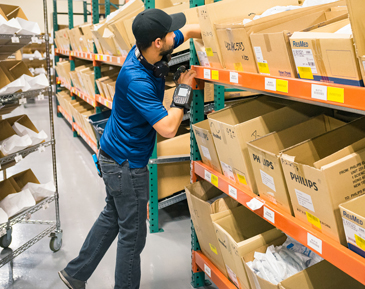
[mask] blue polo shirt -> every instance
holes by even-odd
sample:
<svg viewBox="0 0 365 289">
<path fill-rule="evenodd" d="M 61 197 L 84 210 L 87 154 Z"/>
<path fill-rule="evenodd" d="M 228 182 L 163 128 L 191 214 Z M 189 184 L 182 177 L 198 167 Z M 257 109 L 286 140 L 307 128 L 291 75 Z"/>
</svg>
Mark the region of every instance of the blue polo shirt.
<svg viewBox="0 0 365 289">
<path fill-rule="evenodd" d="M 122 164 L 125 160 L 129 161 L 130 168 L 141 168 L 146 166 L 152 154 L 155 145 L 156 131 L 152 126 L 168 114 L 162 103 L 164 98 L 165 80 L 162 78 L 156 78 L 151 70 L 146 69 L 135 56 L 135 45 L 130 51 L 117 78 L 112 112 L 100 141 L 100 145 L 103 150 L 118 163 Z M 184 37 L 180 30 L 175 31 L 174 47 L 176 48 L 184 42 Z"/>
</svg>

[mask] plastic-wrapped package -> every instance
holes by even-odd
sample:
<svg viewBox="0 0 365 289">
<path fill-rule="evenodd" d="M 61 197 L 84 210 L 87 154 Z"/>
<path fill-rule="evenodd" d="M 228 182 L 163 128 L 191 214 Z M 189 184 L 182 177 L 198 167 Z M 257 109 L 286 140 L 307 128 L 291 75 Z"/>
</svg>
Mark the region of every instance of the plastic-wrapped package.
<svg viewBox="0 0 365 289">
<path fill-rule="evenodd" d="M 20 136 L 24 136 L 28 135 L 31 139 L 32 142 L 31 145 L 36 145 L 47 139 L 48 136 L 47 135 L 43 130 L 38 133 L 24 126 L 17 122 L 16 121 L 12 127 L 16 133 Z"/>
<path fill-rule="evenodd" d="M 337 34 L 348 34 L 352 35 L 352 29 L 351 24 L 349 24 L 347 25 L 335 32 Z"/>
<path fill-rule="evenodd" d="M 283 12 L 288 11 L 289 11 L 302 8 L 302 6 L 295 6 L 292 5 L 288 6 L 276 6 L 269 9 L 264 12 L 260 15 L 256 15 L 253 19 L 255 20 L 264 17 L 272 15 Z"/>
<path fill-rule="evenodd" d="M 0 150 L 4 155 L 8 155 L 24 149 L 32 145 L 32 140 L 30 136 L 28 135 L 21 136 L 17 135 L 14 135 L 0 142 L 0 146 L 1 146 Z"/>
<path fill-rule="evenodd" d="M 56 189 L 53 182 L 51 182 L 44 184 L 39 184 L 28 182 L 23 188 L 23 190 L 27 189 L 30 191 L 34 198 L 36 202 L 38 202 L 49 196 L 53 195 Z"/>
<path fill-rule="evenodd" d="M 4 223 L 8 221 L 8 216 L 5 211 L 1 208 L 0 209 L 0 224 Z"/>
<path fill-rule="evenodd" d="M 305 0 L 302 6 L 303 7 L 307 7 L 319 5 L 326 4 L 338 1 L 339 0 Z"/>
<path fill-rule="evenodd" d="M 29 189 L 25 189 L 18 193 L 12 194 L 7 195 L 4 199 L 0 201 L 0 206 L 5 212 L 9 217 L 13 216 L 18 213 L 27 208 L 35 205 L 36 203 Z"/>
</svg>

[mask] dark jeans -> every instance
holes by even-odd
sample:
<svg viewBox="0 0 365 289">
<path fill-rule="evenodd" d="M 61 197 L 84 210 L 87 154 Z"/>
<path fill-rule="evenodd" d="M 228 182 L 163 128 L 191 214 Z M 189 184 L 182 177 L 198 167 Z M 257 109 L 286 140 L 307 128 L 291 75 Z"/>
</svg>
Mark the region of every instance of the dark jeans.
<svg viewBox="0 0 365 289">
<path fill-rule="evenodd" d="M 100 155 L 99 160 L 106 189 L 106 205 L 90 231 L 82 247 L 78 257 L 70 262 L 65 269 L 68 275 L 76 279 L 83 281 L 87 281 L 94 271 L 108 249 L 118 234 L 117 255 L 115 274 L 115 289 L 137 289 L 140 285 L 141 268 L 140 267 L 140 255 L 145 245 L 147 232 L 147 206 L 149 190 L 149 173 L 147 167 L 136 169 L 130 169 L 128 161 L 126 161 L 121 165 L 117 164 L 113 160 Z"/>
</svg>

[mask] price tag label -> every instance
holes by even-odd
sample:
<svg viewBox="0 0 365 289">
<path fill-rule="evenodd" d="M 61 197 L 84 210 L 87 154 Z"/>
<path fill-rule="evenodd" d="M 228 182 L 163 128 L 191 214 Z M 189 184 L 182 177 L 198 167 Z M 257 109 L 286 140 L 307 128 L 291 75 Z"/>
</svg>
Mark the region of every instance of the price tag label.
<svg viewBox="0 0 365 289">
<path fill-rule="evenodd" d="M 27 102 L 26 98 L 20 98 L 19 101 L 20 106 L 22 104 L 26 104 Z"/>
<path fill-rule="evenodd" d="M 229 185 L 229 195 L 233 198 L 237 200 L 237 189 Z"/>
<path fill-rule="evenodd" d="M 211 279 L 211 270 L 205 263 L 204 266 L 204 271 Z"/>
<path fill-rule="evenodd" d="M 343 88 L 329 87 L 328 86 L 328 91 L 327 100 L 330 101 L 342 103 L 344 103 L 344 90 Z"/>
<path fill-rule="evenodd" d="M 11 39 L 12 43 L 19 43 L 19 38 L 20 37 L 15 36 L 11 37 Z"/>
<path fill-rule="evenodd" d="M 211 71 L 208 69 L 204 69 L 204 78 L 207 79 L 211 79 Z"/>
<path fill-rule="evenodd" d="M 32 58 L 29 58 L 29 61 L 33 61 L 34 60 L 33 56 Z"/>
<path fill-rule="evenodd" d="M 46 203 L 42 205 L 42 209 L 45 210 L 47 210 L 49 207 L 49 203 Z"/>
<path fill-rule="evenodd" d="M 327 99 L 327 87 L 325 86 L 312 84 L 311 87 L 311 97 L 315 99 L 324 100 L 326 101 Z"/>
<path fill-rule="evenodd" d="M 219 71 L 215 70 L 212 70 L 212 79 L 215 80 L 219 80 Z"/>
<path fill-rule="evenodd" d="M 209 171 L 205 171 L 205 180 L 208 180 L 206 181 L 211 182 L 211 173 Z"/>
<path fill-rule="evenodd" d="M 238 85 L 238 73 L 234 72 L 230 72 L 230 82 L 233 83 L 237 83 Z"/>
<path fill-rule="evenodd" d="M 280 92 L 288 93 L 288 82 L 289 81 L 278 79 L 276 81 L 276 90 Z"/>
<path fill-rule="evenodd" d="M 37 100 L 44 100 L 45 98 L 43 94 L 44 93 L 40 93 L 37 98 L 39 99 Z"/>
<path fill-rule="evenodd" d="M 119 57 L 117 57 L 117 61 L 119 65 L 121 62 L 121 58 Z"/>
<path fill-rule="evenodd" d="M 265 206 L 264 209 L 264 218 L 265 218 L 274 224 L 275 224 L 275 212 L 269 209 Z"/>
<path fill-rule="evenodd" d="M 32 43 L 38 43 L 38 37 L 33 36 L 31 39 Z"/>
<path fill-rule="evenodd" d="M 23 158 L 22 155 L 16 155 L 14 159 L 15 159 L 16 163 L 20 162 Z"/>
<path fill-rule="evenodd" d="M 217 187 L 218 187 L 219 180 L 218 177 L 213 174 L 211 176 L 211 183 Z"/>
<path fill-rule="evenodd" d="M 39 153 L 45 152 L 46 149 L 45 148 L 43 145 L 40 145 L 38 149 Z"/>
<path fill-rule="evenodd" d="M 321 240 L 314 236 L 309 233 L 307 233 L 307 245 L 315 250 L 321 254 L 322 254 L 322 240 Z"/>
<path fill-rule="evenodd" d="M 265 89 L 268 90 L 275 91 L 277 90 L 276 85 L 276 79 L 269 78 L 265 78 Z"/>
</svg>

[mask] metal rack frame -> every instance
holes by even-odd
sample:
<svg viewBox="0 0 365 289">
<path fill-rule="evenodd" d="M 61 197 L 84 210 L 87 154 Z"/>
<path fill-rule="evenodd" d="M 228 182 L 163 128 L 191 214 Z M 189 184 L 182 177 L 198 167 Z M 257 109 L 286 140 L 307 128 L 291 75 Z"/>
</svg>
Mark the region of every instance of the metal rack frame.
<svg viewBox="0 0 365 289">
<path fill-rule="evenodd" d="M 52 150 L 53 176 L 56 189 L 54 195 L 44 199 L 33 206 L 10 218 L 7 222 L 0 224 L 0 239 L 2 247 L 8 247 L 12 239 L 12 227 L 19 223 L 49 225 L 46 229 L 14 251 L 0 259 L 0 268 L 42 239 L 47 236 L 51 236 L 50 245 L 50 249 L 56 253 L 62 247 L 62 233 L 60 220 L 59 201 L 55 145 L 55 138 L 53 112 L 51 77 L 50 64 L 50 55 L 47 12 L 47 1 L 43 0 L 43 9 L 44 15 L 45 33 L 44 37 L 46 45 L 46 53 L 47 69 L 49 84 L 48 88 L 34 91 L 15 93 L 10 95 L 0 96 L 0 104 L 5 106 L 16 103 L 18 99 L 20 104 L 22 98 L 32 98 L 45 91 L 48 93 L 49 114 L 50 122 L 51 140 L 25 149 L 10 155 L 4 157 L 0 159 L 0 169 L 3 165 L 3 170 L 4 178 L 6 178 L 6 165 L 19 162 L 23 158 L 32 153 L 38 151 L 42 152 L 46 147 L 50 146 Z M 47 208 L 49 203 L 55 201 L 55 221 L 29 221 L 30 215 L 43 208 Z M 29 43 L 33 36 L 27 35 L 16 35 L 21 39 Z M 0 36 L 0 38 L 5 38 L 5 36 Z M 8 37 L 12 37 L 10 34 Z"/>
</svg>

